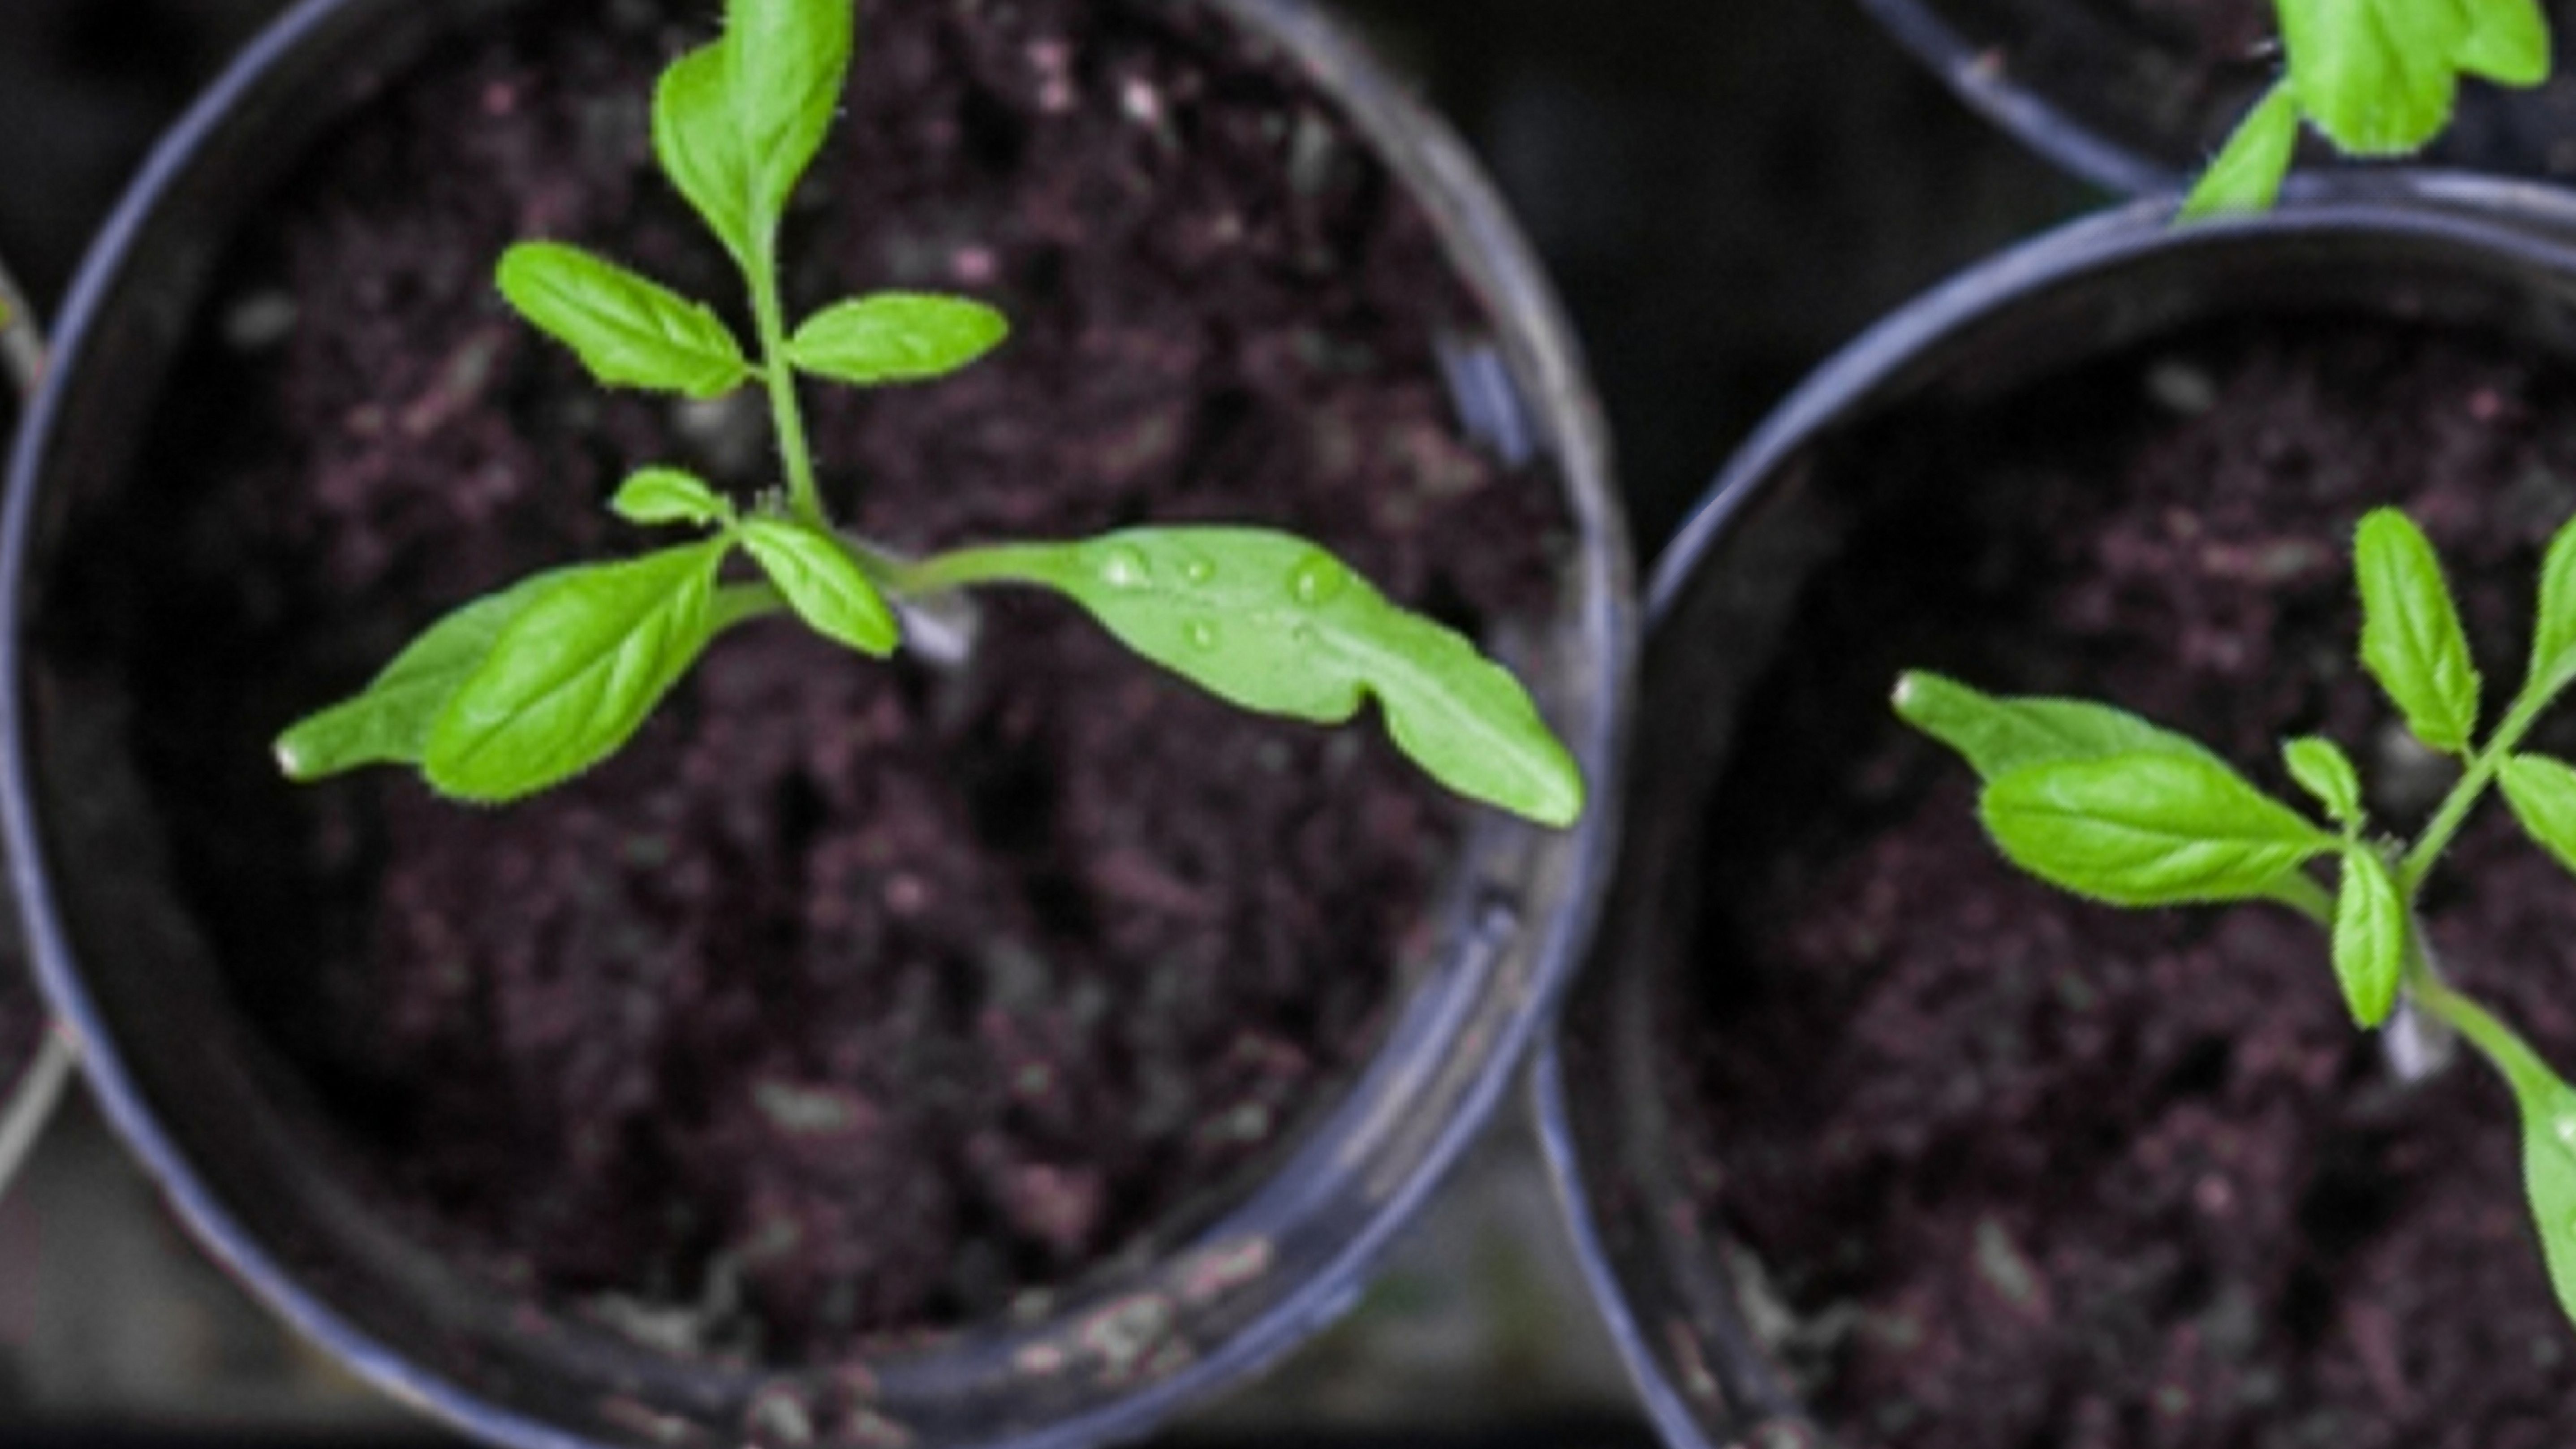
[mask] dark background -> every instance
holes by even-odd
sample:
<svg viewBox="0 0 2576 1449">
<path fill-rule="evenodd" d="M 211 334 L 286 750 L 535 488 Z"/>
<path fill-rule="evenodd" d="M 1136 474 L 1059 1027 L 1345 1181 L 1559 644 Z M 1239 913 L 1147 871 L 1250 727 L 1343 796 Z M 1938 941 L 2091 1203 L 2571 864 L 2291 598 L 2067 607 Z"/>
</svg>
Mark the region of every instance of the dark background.
<svg viewBox="0 0 2576 1449">
<path fill-rule="evenodd" d="M 1806 370 L 1892 305 L 1980 255 L 2099 201 L 1986 129 L 1875 31 L 1851 0 L 1351 0 L 1342 8 L 1456 125 L 1487 163 L 1548 264 L 1582 335 L 1612 426 L 1642 562 L 1650 558 L 1742 436 Z M 0 1443 L 61 1445 L 430 1443 L 405 1417 L 282 1333 L 189 1250 L 83 1102 L 72 1102 L 0 1214 Z M 1192 1420 L 1189 1438 L 1237 1443 L 1646 1444 L 1615 1363 L 1572 1276 L 1525 1136 L 1515 1123 L 1466 1166 L 1357 1313 L 1265 1383 Z M 279 0 L 0 0 L 0 250 L 44 311 L 60 298 L 94 229 L 156 136 Z"/>
</svg>

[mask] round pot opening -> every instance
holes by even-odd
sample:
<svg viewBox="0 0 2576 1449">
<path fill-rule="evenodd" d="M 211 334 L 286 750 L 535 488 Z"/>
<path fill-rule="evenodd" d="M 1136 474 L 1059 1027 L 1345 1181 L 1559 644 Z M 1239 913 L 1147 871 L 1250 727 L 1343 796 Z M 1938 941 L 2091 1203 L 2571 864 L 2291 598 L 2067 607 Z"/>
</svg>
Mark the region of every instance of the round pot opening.
<svg viewBox="0 0 2576 1449">
<path fill-rule="evenodd" d="M 276 1307 L 378 1383 L 506 1444 L 1072 1444 L 1125 1435 L 1265 1361 L 1352 1299 L 1364 1266 L 1481 1123 L 1588 927 L 1611 816 L 1630 631 L 1622 531 L 1571 336 L 1509 223 L 1455 143 L 1303 5 L 1256 0 L 1022 6 L 1005 18 L 870 0 L 848 116 L 784 250 L 802 306 L 879 285 L 985 292 L 1014 316 L 1014 349 L 944 388 L 815 409 L 825 464 L 866 473 L 857 523 L 902 545 L 1246 512 L 1318 533 L 1401 595 L 1474 624 L 1530 684 L 1605 802 L 1563 834 L 1448 807 L 1391 770 L 1379 737 L 1254 726 L 1116 662 L 1072 619 L 1000 599 L 984 628 L 1032 631 L 1052 652 L 848 685 L 866 664 L 724 640 L 637 753 L 538 808 L 535 842 L 387 777 L 299 793 L 238 753 L 364 675 L 427 616 L 496 581 L 467 574 L 633 550 L 596 509 L 620 470 L 675 454 L 736 480 L 729 419 L 591 391 L 491 300 L 487 271 L 506 240 L 556 234 L 717 297 L 720 256 L 647 174 L 642 104 L 654 69 L 714 24 L 710 6 L 315 0 L 264 37 L 157 155 L 75 289 L 56 369 L 13 456 L 6 546 L 13 852 L 48 993 L 87 1043 L 99 1096 L 200 1236 Z M 954 480 L 977 466 L 1054 484 L 992 501 Z M 1170 279 L 1214 278 L 1226 310 L 1175 313 Z M 1215 805 L 1248 812 L 1259 834 L 1212 828 Z M 948 188 L 949 164 L 1017 183 Z"/>
<path fill-rule="evenodd" d="M 2568 201 L 2527 186 L 2407 174 L 2241 224 L 2171 231 L 2151 203 L 2065 229 L 1985 264 L 1897 313 L 1817 372 L 1738 454 L 1657 572 L 1635 775 L 1640 782 L 1596 958 L 1534 1078 L 1542 1134 L 1594 1285 L 1665 1438 L 1677 1445 L 2219 1442 L 2304 1424 L 2352 1443 L 2534 1431 L 2532 1404 L 2569 1403 L 2560 1318 L 2522 1204 L 2511 1099 L 2469 1062 L 2418 1090 L 2398 1090 L 2342 1009 L 2319 932 L 2269 908 L 2130 913 L 2076 903 L 2014 873 L 1981 837 L 1968 768 L 1895 722 L 1885 701 L 1899 669 L 1932 668 L 1996 692 L 2098 698 L 2194 735 L 2281 795 L 2280 737 L 2326 732 L 2391 779 L 2386 706 L 2355 664 L 2348 529 L 2369 505 L 2405 504 L 2440 540 L 2496 692 L 2512 688 L 2540 545 L 2576 505 L 2546 466 L 2575 403 Z M 2430 907 L 2431 928 L 2562 1062 L 2576 1049 L 2516 900 L 2576 904 L 2493 820 L 2453 871 L 2459 883 Z M 2419 823 L 2394 795 L 2373 803 L 2389 829 Z"/>
</svg>

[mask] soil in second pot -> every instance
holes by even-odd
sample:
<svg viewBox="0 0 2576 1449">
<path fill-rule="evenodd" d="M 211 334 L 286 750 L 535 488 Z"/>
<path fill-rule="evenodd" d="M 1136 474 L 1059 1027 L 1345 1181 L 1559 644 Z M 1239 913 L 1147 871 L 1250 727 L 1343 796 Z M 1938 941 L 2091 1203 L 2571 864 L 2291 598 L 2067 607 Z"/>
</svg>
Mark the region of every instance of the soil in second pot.
<svg viewBox="0 0 2576 1449">
<path fill-rule="evenodd" d="M 2130 913 L 2080 902 L 2014 872 L 1981 836 L 1970 769 L 1892 719 L 1886 695 L 1901 668 L 1933 668 L 1996 691 L 2107 699 L 2203 739 L 2281 798 L 2297 800 L 2276 753 L 2284 737 L 2327 733 L 2359 757 L 2382 827 L 2413 831 L 2448 784 L 2358 667 L 2348 538 L 2367 507 L 2400 504 L 2426 527 L 2450 566 L 2495 706 L 2520 683 L 2540 546 L 2576 509 L 2576 375 L 2565 364 L 2440 331 L 2320 319 L 2190 334 L 1991 403 L 1918 408 L 1845 439 L 1822 462 L 1819 485 L 1855 520 L 1844 551 L 1809 580 L 1714 804 L 1701 945 L 1671 1045 L 1696 1210 L 1757 1250 L 1739 1287 L 1779 1311 L 1753 1315 L 1844 1443 L 1917 1449 L 2433 1449 L 2547 1449 L 2576 1441 L 2576 1334 L 2554 1304 L 2522 1195 L 2511 1098 L 2468 1054 L 2431 1084 L 2401 1089 L 2344 1011 L 2317 927 L 2274 906 Z M 2576 885 L 2491 805 L 2438 873 L 2424 903 L 2448 967 L 2562 1066 L 2576 1063 Z M 2565 755 L 2576 727 L 2562 712 L 2537 745 Z"/>
<path fill-rule="evenodd" d="M 771 476 L 764 404 L 690 405 L 588 387 L 571 357 L 504 313 L 489 271 L 510 240 L 543 235 L 590 245 L 741 316 L 727 263 L 649 166 L 646 96 L 662 62 L 712 33 L 713 2 L 540 4 L 504 35 L 452 46 L 332 138 L 238 243 L 126 515 L 83 539 L 95 562 L 49 629 L 132 676 L 140 761 L 169 814 L 176 858 L 243 1003 L 315 1088 L 380 1202 L 498 1278 L 668 1342 L 793 1359 L 1003 1312 L 1207 1216 L 1367 1059 L 1403 967 L 1426 957 L 1427 898 L 1465 815 L 1364 723 L 1335 732 L 1242 716 L 1128 656 L 1067 603 L 988 594 L 971 663 L 873 665 L 777 620 L 729 634 L 620 758 L 555 794 L 498 812 L 453 808 L 391 771 L 299 791 L 276 780 L 266 742 L 286 721 L 349 692 L 440 611 L 539 566 L 631 553 L 650 541 L 601 507 L 627 469 L 675 460 L 739 487 Z M 1396 596 L 1472 630 L 1548 611 L 1571 530 L 1546 474 L 1502 466 L 1462 439 L 1440 378 L 1440 345 L 1484 326 L 1421 215 L 1307 80 L 1195 4 L 868 0 L 846 113 L 786 229 L 791 309 L 884 287 L 965 291 L 1001 305 L 1016 330 L 995 358 L 928 388 L 808 394 L 826 489 L 860 530 L 903 550 L 1172 520 L 1270 523 L 1313 535 Z"/>
</svg>

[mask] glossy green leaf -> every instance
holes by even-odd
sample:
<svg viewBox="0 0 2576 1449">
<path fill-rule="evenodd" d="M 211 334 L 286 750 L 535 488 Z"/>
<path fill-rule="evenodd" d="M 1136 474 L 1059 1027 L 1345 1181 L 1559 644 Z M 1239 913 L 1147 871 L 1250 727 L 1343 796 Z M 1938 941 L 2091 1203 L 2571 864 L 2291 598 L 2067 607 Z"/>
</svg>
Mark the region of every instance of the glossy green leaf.
<svg viewBox="0 0 2576 1449">
<path fill-rule="evenodd" d="M 784 213 L 789 197 L 820 148 L 836 113 L 853 49 L 853 0 L 728 0 L 724 45 L 733 65 L 732 92 L 737 127 L 745 154 L 752 158 L 753 217 L 773 222 Z"/>
<path fill-rule="evenodd" d="M 496 803 L 516 799 L 575 776 L 623 746 L 712 635 L 711 602 L 717 571 L 733 542 L 721 537 L 620 562 L 562 570 L 511 618 L 434 723 L 423 754 L 423 771 L 435 789 L 462 800 Z"/>
<path fill-rule="evenodd" d="M 511 246 L 498 266 L 498 284 L 505 297 L 533 325 L 573 349 L 601 383 L 679 393 L 702 399 L 720 397 L 745 382 L 752 373 L 733 334 L 710 310 L 634 273 L 576 248 L 550 242 L 528 242 Z"/>
<path fill-rule="evenodd" d="M 2146 752 L 2176 753 L 2217 761 L 2200 744 L 2122 710 L 2091 702 L 2057 698 L 1992 696 L 1938 674 L 1914 670 L 1900 678 L 1892 700 L 1899 717 L 1961 754 L 1984 780 L 2024 765 Z"/>
<path fill-rule="evenodd" d="M 414 640 L 355 697 L 299 721 L 280 736 L 274 750 L 287 778 L 304 783 L 370 764 L 418 764 L 435 721 L 459 686 L 480 666 L 504 627 L 534 598 L 560 576 L 559 571 L 536 575 L 454 610 Z"/>
<path fill-rule="evenodd" d="M 1457 792 L 1553 826 L 1569 825 L 1584 807 L 1584 783 L 1571 755 L 1546 726 L 1521 684 L 1456 631 L 1391 604 L 1377 589 L 1322 549 L 1288 534 L 1249 528 L 1185 527 L 1131 530 L 1073 544 L 1020 546 L 982 551 L 977 577 L 1040 583 L 1071 596 L 1130 648 L 1240 707 L 1322 723 L 1346 722 L 1372 694 L 1380 701 L 1391 737 L 1427 774 Z"/>
<path fill-rule="evenodd" d="M 2452 993 L 2454 1021 L 2506 1079 L 2516 1101 L 2522 1132 L 2526 1197 L 2541 1244 L 2548 1274 L 2562 1313 L 2576 1322 L 2576 1092 L 2509 1029 L 2481 1008 Z"/>
<path fill-rule="evenodd" d="M 756 167 L 742 140 L 733 105 L 733 66 L 727 46 L 720 40 L 679 57 L 662 73 L 654 97 L 652 121 L 654 152 L 663 171 L 747 273 L 766 267 L 771 225 L 755 221 Z"/>
<path fill-rule="evenodd" d="M 2527 689 L 2553 693 L 2576 679 L 2576 519 L 2571 519 L 2555 536 L 2545 554 L 2542 569 Z"/>
<path fill-rule="evenodd" d="M 691 524 L 714 525 L 730 520 L 734 514 L 733 506 L 695 476 L 677 468 L 655 466 L 639 470 L 628 478 L 612 498 L 610 508 L 621 518 L 640 525 Z"/>
<path fill-rule="evenodd" d="M 900 642 L 900 628 L 891 608 L 846 547 L 831 535 L 799 521 L 776 518 L 753 518 L 742 524 L 741 539 L 796 614 L 819 633 L 877 658 L 890 655 Z"/>
<path fill-rule="evenodd" d="M 2450 57 L 2467 31 L 2451 0 L 2280 0 L 2277 5 L 2290 81 L 2309 120 L 2346 153 L 2362 156 L 2398 155 L 2416 150 L 2436 136 L 2448 121 L 2456 89 L 2456 73 Z"/>
<path fill-rule="evenodd" d="M 2402 978 L 2410 928 L 2404 899 L 2385 860 L 2367 846 L 2353 846 L 2344 852 L 2341 882 L 2332 932 L 2332 961 L 2348 1006 L 2357 1024 L 2369 1030 L 2385 1023 L 2394 1008 Z"/>
<path fill-rule="evenodd" d="M 654 144 L 661 167 L 748 272 L 764 271 L 777 224 L 799 179 L 816 155 L 835 114 L 852 50 L 852 0 L 729 0 L 724 38 L 679 58 L 664 73 L 656 91 L 653 120 Z"/>
<path fill-rule="evenodd" d="M 2358 829 L 2364 821 L 2364 808 L 2359 777 L 2347 754 L 2334 741 L 2321 737 L 2308 737 L 2287 741 L 2283 747 L 2284 760 L 2293 779 L 2323 806 L 2330 817 L 2340 825 Z"/>
<path fill-rule="evenodd" d="M 884 293 L 838 303 L 807 320 L 787 342 L 787 356 L 798 369 L 857 386 L 933 379 L 964 367 L 996 347 L 1008 333 L 1007 321 L 997 310 L 973 300 L 926 294 Z"/>
<path fill-rule="evenodd" d="M 2463 0 L 2468 18 L 2468 30 L 2455 50 L 2455 61 L 2462 70 L 2511 87 L 2537 86 L 2548 78 L 2553 61 L 2548 20 L 2538 0 Z"/>
<path fill-rule="evenodd" d="M 1979 804 L 1982 818 L 1998 845 L 2021 868 L 2076 894 L 2118 905 L 2144 906 L 2254 899 L 2269 896 L 2285 876 L 2338 842 L 2213 759 L 2170 753 L 2143 753 L 2025 765 L 2003 773 L 1988 785 Z"/>
<path fill-rule="evenodd" d="M 2408 728 L 2428 746 L 2453 754 L 2466 754 L 2477 726 L 2481 684 L 2453 598 L 2431 544 L 2413 522 L 2395 509 L 2381 508 L 2364 517 L 2356 534 L 2355 567 L 2363 607 L 2362 660 L 2407 720 Z"/>
<path fill-rule="evenodd" d="M 2273 205 L 2294 159 L 2301 113 L 2295 90 L 2286 82 L 2276 84 L 2245 117 L 2195 183 L 2179 214 L 2186 222 L 2220 215 L 2262 212 Z"/>
<path fill-rule="evenodd" d="M 2506 758 L 2499 771 L 2499 783 L 2512 814 L 2529 836 L 2572 872 L 2576 872 L 2576 770 L 2557 760 L 2538 755 L 2518 754 Z"/>
</svg>

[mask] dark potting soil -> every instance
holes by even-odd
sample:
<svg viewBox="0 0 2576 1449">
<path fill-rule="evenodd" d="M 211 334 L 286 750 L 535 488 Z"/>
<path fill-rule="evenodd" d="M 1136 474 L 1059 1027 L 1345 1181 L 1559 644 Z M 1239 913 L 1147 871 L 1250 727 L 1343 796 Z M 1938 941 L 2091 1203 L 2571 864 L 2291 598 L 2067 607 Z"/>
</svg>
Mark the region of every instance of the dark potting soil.
<svg viewBox="0 0 2576 1449">
<path fill-rule="evenodd" d="M 1825 487 L 1859 518 L 1845 552 L 1812 579 L 1713 808 L 1709 911 L 1674 1069 L 1696 1121 L 1690 1169 L 1701 1212 L 1757 1247 L 1782 1318 L 1778 1347 L 1847 1444 L 1925 1449 L 2395 1449 L 2552 1449 L 2576 1441 L 2576 1334 L 2554 1304 L 2519 1184 L 2519 1136 L 2507 1091 L 2469 1054 L 2429 1085 L 2401 1089 L 2343 1010 L 2318 928 L 2274 906 L 2126 913 L 2073 900 L 2014 872 L 1981 837 L 1966 765 L 1892 720 L 1886 695 L 1901 668 L 1930 667 L 1994 690 L 2114 701 L 2203 738 L 2284 799 L 2300 799 L 2277 760 L 2282 738 L 2320 731 L 2353 748 L 2384 828 L 2414 830 L 2448 783 L 2358 669 L 2348 538 L 2368 506 L 2401 504 L 2427 528 L 2452 570 L 2494 706 L 2519 683 L 2541 545 L 2576 509 L 2576 371 L 2442 331 L 2318 320 L 2188 335 L 1985 406 L 1916 410 L 1852 438 L 1824 464 Z M 2427 890 L 2429 930 L 2446 964 L 2560 1065 L 2576 1067 L 2576 885 L 2490 805 Z M 2538 747 L 2576 749 L 2576 711 L 2560 711 Z"/>
<path fill-rule="evenodd" d="M 741 316 L 724 258 L 649 166 L 647 95 L 664 60 L 711 35 L 715 5 L 550 2 L 505 35 L 449 48 L 325 145 L 237 247 L 122 537 L 99 538 L 98 596 L 74 609 L 140 680 L 138 747 L 236 991 L 340 1123 L 380 1197 L 423 1231 L 553 1303 L 677 1328 L 680 1339 L 788 1359 L 1000 1312 L 1205 1213 L 1321 1106 L 1370 1051 L 1463 815 L 1364 724 L 1336 732 L 1244 717 L 1131 658 L 1060 600 L 989 594 L 970 666 L 872 665 L 776 620 L 727 636 L 622 757 L 550 797 L 497 812 L 452 808 L 390 771 L 300 791 L 277 781 L 266 743 L 287 720 L 349 692 L 437 613 L 538 566 L 632 552 L 649 541 L 601 507 L 625 470 L 674 459 L 741 487 L 770 477 L 763 404 L 685 405 L 587 387 L 571 357 L 505 314 L 488 278 L 507 242 L 540 234 L 591 245 Z M 1413 206 L 1306 81 L 1196 6 L 1067 0 L 869 0 L 847 110 L 786 232 L 791 308 L 889 286 L 963 291 L 996 301 L 1016 325 L 1000 354 L 950 381 L 900 392 L 808 394 L 826 488 L 858 529 L 901 550 L 1164 521 L 1247 520 L 1309 533 L 1400 597 L 1468 626 L 1546 611 L 1571 536 L 1551 483 L 1495 464 L 1454 427 L 1435 346 L 1484 325 Z"/>
</svg>

